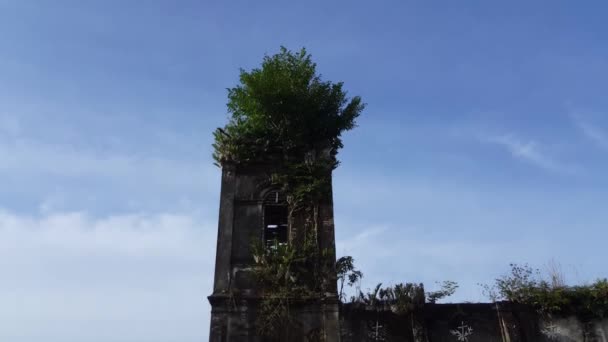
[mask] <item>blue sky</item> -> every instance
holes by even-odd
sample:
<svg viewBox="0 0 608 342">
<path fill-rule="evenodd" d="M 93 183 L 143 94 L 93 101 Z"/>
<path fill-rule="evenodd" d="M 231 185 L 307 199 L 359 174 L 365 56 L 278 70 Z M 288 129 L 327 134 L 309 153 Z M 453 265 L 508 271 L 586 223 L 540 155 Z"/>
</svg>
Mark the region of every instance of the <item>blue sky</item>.
<svg viewBox="0 0 608 342">
<path fill-rule="evenodd" d="M 84 1 L 0 1 L 0 321 L 0 341 L 198 341 L 207 339 L 209 307 L 204 296 L 210 294 L 217 223 L 220 171 L 211 164 L 211 132 L 226 121 L 226 88 L 237 84 L 238 68 L 250 69 L 282 45 L 292 49 L 308 48 L 326 80 L 343 81 L 350 94 L 362 96 L 368 105 L 355 130 L 347 134 L 334 180 L 337 245 L 339 255 L 352 255 L 364 273 L 363 289 L 380 282 L 422 281 L 432 288 L 435 281 L 456 280 L 461 286 L 453 301 L 484 300 L 479 285 L 507 271 L 509 262 L 528 263 L 541 268 L 552 260 L 561 264 L 569 283 L 587 282 L 606 275 L 607 212 L 605 207 L 608 165 L 608 83 L 607 6 L 604 2 L 531 1 L 489 2 L 326 2 Z"/>
</svg>

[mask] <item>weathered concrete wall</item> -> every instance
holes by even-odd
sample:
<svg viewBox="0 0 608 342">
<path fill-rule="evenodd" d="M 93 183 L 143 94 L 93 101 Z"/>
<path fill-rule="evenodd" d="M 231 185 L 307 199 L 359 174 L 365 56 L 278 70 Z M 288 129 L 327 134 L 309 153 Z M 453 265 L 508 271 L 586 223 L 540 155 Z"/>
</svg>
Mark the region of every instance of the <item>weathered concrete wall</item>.
<svg viewBox="0 0 608 342">
<path fill-rule="evenodd" d="M 216 296 L 212 301 L 212 310 L 210 332 L 210 342 L 230 342 L 235 341 L 242 342 L 283 341 L 306 342 L 339 341 L 339 303 L 317 303 L 295 304 L 290 307 L 290 314 L 292 322 L 289 327 L 284 331 L 282 336 L 273 339 L 262 337 L 258 334 L 256 327 L 258 300 L 253 298 L 237 300 L 233 298 L 226 298 L 220 299 Z"/>
<path fill-rule="evenodd" d="M 589 322 L 583 322 L 575 317 L 555 317 L 545 320 L 528 307 L 508 303 L 490 304 L 425 304 L 423 309 L 407 315 L 397 315 L 388 310 L 377 310 L 347 303 L 341 307 L 341 342 L 377 341 L 432 342 L 456 342 L 460 341 L 475 342 L 608 342 L 608 320 Z M 424 333 L 414 337 L 417 322 L 421 322 Z"/>
<path fill-rule="evenodd" d="M 214 289 L 213 293 L 208 297 L 212 307 L 210 337 L 211 342 L 242 341 L 263 341 L 256 333 L 256 313 L 259 296 L 258 286 L 252 271 L 253 261 L 252 244 L 263 240 L 264 210 L 263 202 L 266 194 L 273 189 L 270 183 L 270 176 L 273 171 L 273 165 L 241 166 L 226 164 L 222 168 L 222 177 Z M 339 340 L 339 310 L 337 295 L 335 272 L 329 272 L 326 281 L 328 290 L 326 301 L 292 306 L 290 312 L 298 326 L 290 332 L 289 341 L 322 341 L 331 342 Z M 331 252 L 326 256 L 330 265 L 335 265 L 335 247 L 332 194 L 330 190 L 319 206 L 319 246 Z M 297 236 L 298 232 L 290 232 L 291 236 Z"/>
</svg>

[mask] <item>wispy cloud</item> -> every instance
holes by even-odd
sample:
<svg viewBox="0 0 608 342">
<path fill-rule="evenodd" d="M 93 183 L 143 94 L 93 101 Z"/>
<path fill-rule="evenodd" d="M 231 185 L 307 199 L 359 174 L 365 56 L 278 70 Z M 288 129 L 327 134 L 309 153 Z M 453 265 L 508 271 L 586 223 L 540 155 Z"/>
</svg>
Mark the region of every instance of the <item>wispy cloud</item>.
<svg viewBox="0 0 608 342">
<path fill-rule="evenodd" d="M 33 141 L 25 141 L 20 141 L 4 143 L 0 142 L 0 171 L 10 172 L 14 174 L 22 172 L 43 175 L 70 177 L 83 177 L 104 179 L 129 180 L 145 180 L 156 185 L 165 186 L 169 185 L 186 187 L 199 185 L 211 175 L 213 171 L 212 166 L 201 163 L 163 158 L 143 157 L 133 155 L 111 154 L 103 154 L 67 146 L 43 144 Z"/>
<path fill-rule="evenodd" d="M 202 202 L 217 196 L 220 172 L 207 160 L 194 157 L 190 160 L 162 154 L 152 155 L 123 153 L 119 151 L 108 152 L 62 144 L 52 144 L 24 139 L 4 140 L 0 139 L 0 177 L 5 180 L 0 193 L 0 206 L 16 209 L 28 202 L 31 207 L 46 198 L 50 203 L 43 203 L 43 207 L 51 207 L 55 209 L 94 209 L 103 212 L 108 209 L 128 206 L 128 210 L 136 209 L 143 210 L 165 210 L 188 204 L 182 201 L 198 200 L 197 206 L 214 206 L 215 202 Z M 25 200 L 19 203 L 15 198 Z"/>
<path fill-rule="evenodd" d="M 577 127 L 582 133 L 585 137 L 592 141 L 600 147 L 604 149 L 608 150 L 608 133 L 600 127 L 589 122 L 579 115 L 571 115 L 572 119 Z"/>
<path fill-rule="evenodd" d="M 561 173 L 574 173 L 578 169 L 573 165 L 568 164 L 557 161 L 542 149 L 539 143 L 533 140 L 521 140 L 512 135 L 500 135 L 498 136 L 487 137 L 483 139 L 486 142 L 498 145 L 504 148 L 515 158 L 526 162 L 532 165 L 551 171 Z"/>
</svg>

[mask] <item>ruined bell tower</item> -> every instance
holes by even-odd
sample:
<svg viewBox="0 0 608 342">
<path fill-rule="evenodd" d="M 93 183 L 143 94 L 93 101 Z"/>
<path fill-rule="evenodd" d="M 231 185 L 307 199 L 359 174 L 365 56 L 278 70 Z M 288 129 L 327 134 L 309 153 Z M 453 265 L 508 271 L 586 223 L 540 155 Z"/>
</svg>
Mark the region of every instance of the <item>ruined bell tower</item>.
<svg viewBox="0 0 608 342">
<path fill-rule="evenodd" d="M 208 298 L 212 308 L 210 330 L 210 342 L 284 340 L 284 338 L 273 339 L 262 336 L 256 326 L 256 320 L 259 313 L 259 305 L 264 296 L 254 273 L 255 266 L 253 246 L 258 243 L 272 249 L 272 244 L 292 244 L 302 235 L 289 221 L 286 195 L 270 181 L 278 165 L 271 163 L 257 163 L 239 164 L 231 162 L 223 162 L 221 166 L 222 173 L 214 285 L 213 292 Z M 339 341 L 339 310 L 334 266 L 335 260 L 335 245 L 333 215 L 333 206 L 330 174 L 330 186 L 318 202 L 317 238 L 319 249 L 324 251 L 323 256 L 331 267 L 329 271 L 323 275 L 322 281 L 326 283 L 325 292 L 321 297 L 313 300 L 299 300 L 295 298 L 291 299 L 290 313 L 295 323 L 290 329 L 289 341 Z M 292 219 L 297 221 L 298 217 Z"/>
<path fill-rule="evenodd" d="M 348 98 L 340 83 L 323 81 L 316 71 L 316 65 L 304 48 L 295 53 L 282 46 L 277 54 L 264 57 L 260 67 L 249 71 L 241 70 L 238 85 L 227 90 L 229 119 L 225 126 L 214 131 L 213 156 L 222 173 L 216 261 L 213 293 L 208 297 L 211 307 L 210 342 L 239 341 L 257 341 L 332 342 L 340 340 L 336 266 L 332 184 L 332 172 L 338 165 L 337 154 L 343 146 L 341 136 L 356 126 L 356 119 L 365 107 L 359 96 Z"/>
</svg>

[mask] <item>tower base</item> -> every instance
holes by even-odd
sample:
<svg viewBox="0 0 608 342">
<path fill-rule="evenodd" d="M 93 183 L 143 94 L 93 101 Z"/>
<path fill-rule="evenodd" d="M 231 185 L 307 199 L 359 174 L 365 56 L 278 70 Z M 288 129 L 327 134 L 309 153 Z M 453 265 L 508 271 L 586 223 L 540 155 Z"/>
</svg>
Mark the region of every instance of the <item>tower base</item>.
<svg viewBox="0 0 608 342">
<path fill-rule="evenodd" d="M 258 316 L 259 298 L 236 298 L 223 295 L 212 295 L 208 297 L 212 307 L 210 327 L 210 342 L 248 342 L 277 341 L 310 342 L 340 342 L 339 315 L 339 305 L 337 300 L 320 300 L 291 304 L 289 310 L 291 324 L 282 331 L 279 336 L 265 336 L 260 332 L 256 323 Z"/>
</svg>

